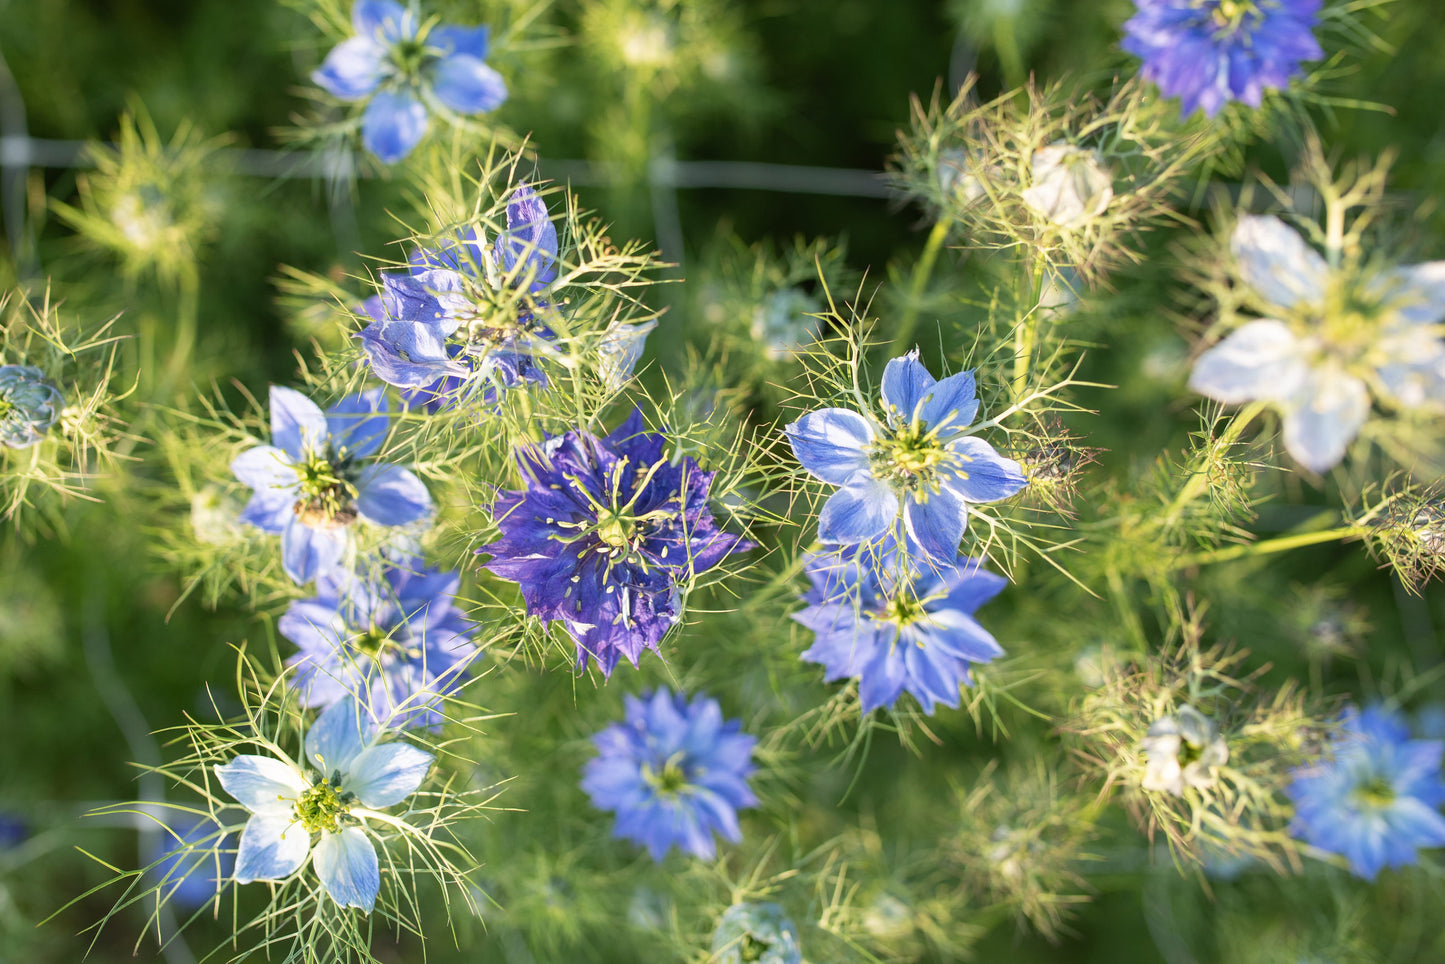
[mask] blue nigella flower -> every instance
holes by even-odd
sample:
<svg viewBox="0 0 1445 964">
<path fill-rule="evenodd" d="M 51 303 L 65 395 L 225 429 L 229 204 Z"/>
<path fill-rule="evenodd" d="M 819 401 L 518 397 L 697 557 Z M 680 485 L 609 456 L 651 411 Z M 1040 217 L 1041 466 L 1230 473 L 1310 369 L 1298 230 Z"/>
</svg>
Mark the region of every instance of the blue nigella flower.
<svg viewBox="0 0 1445 964">
<path fill-rule="evenodd" d="M 477 550 L 493 557 L 484 566 L 495 575 L 520 583 L 527 612 L 548 621 L 561 620 L 576 641 L 579 668 L 593 658 L 607 675 L 624 655 L 635 665 L 644 649 L 654 649 L 679 615 L 681 583 L 717 565 L 727 554 L 752 548 L 753 543 L 719 529 L 708 507 L 708 492 L 714 473 L 702 471 L 690 456 L 673 463 L 664 456 L 665 437 L 646 431 L 640 410 L 635 412 L 606 438 L 575 429 L 517 454 L 526 489 L 501 492 L 491 510 L 502 532 L 501 540 Z"/>
<path fill-rule="evenodd" d="M 378 526 L 399 526 L 419 520 L 431 513 L 432 503 L 425 485 L 411 472 L 398 466 L 368 461 L 380 447 L 387 432 L 387 407 L 382 389 L 374 389 L 345 399 L 325 413 L 313 402 L 292 389 L 272 385 L 270 392 L 272 443 L 246 450 L 230 464 L 235 476 L 255 491 L 240 519 L 269 533 L 280 533 L 284 571 L 301 585 L 340 564 L 349 544 L 349 526 L 359 518 Z"/>
<path fill-rule="evenodd" d="M 252 813 L 241 834 L 233 879 L 242 884 L 258 880 L 280 881 L 299 871 L 309 856 L 323 888 L 337 904 L 372 911 L 380 886 L 379 863 L 368 820 L 384 816 L 387 824 L 395 824 L 398 818 L 377 813 L 412 796 L 424 780 L 435 757 L 407 743 L 378 741 L 378 732 L 368 713 L 353 700 L 345 699 L 325 710 L 305 736 L 305 767 L 288 760 L 245 754 L 213 769 L 223 788 Z"/>
<path fill-rule="evenodd" d="M 716 964 L 743 964 L 750 961 L 759 964 L 802 964 L 802 956 L 797 928 L 780 905 L 770 903 L 740 903 L 730 906 L 721 918 L 712 938 L 711 949 Z"/>
<path fill-rule="evenodd" d="M 476 628 L 454 603 L 460 575 L 424 568 L 417 560 L 387 568 L 378 576 L 362 575 L 341 566 L 317 578 L 317 597 L 293 602 L 278 623 L 279 632 L 301 649 L 286 662 L 297 669 L 292 684 L 306 706 L 328 706 L 352 694 L 361 699 L 372 716 L 396 728 L 441 726 L 441 699 L 457 690 L 464 682 L 470 660 L 480 651 L 470 642 Z"/>
<path fill-rule="evenodd" d="M 311 79 L 341 101 L 367 101 L 362 117 L 362 144 L 383 162 L 391 165 L 405 158 L 426 134 L 431 113 L 470 115 L 494 110 L 508 98 L 504 78 L 485 63 L 491 35 L 488 26 L 466 27 L 423 21 L 414 10 L 405 9 L 395 0 L 356 0 L 351 10 L 354 35 L 334 48 Z"/>
<path fill-rule="evenodd" d="M 967 522 L 968 504 L 993 502 L 1015 494 L 1027 484 L 1018 462 L 1001 456 L 986 442 L 967 433 L 979 407 L 973 374 L 967 370 L 937 382 L 919 361 L 916 351 L 888 362 L 880 389 L 884 419 L 835 407 L 809 413 L 785 428 L 795 456 L 810 474 L 839 488 L 826 502 L 818 520 L 818 536 L 823 542 L 849 544 L 872 543 L 896 532 L 900 512 L 908 536 L 938 565 L 952 566 Z"/>
<path fill-rule="evenodd" d="M 0 442 L 11 448 L 27 448 L 40 442 L 60 419 L 65 402 L 62 392 L 36 367 L 20 365 L 0 365 Z"/>
<path fill-rule="evenodd" d="M 229 851 L 230 839 L 212 818 L 192 815 L 181 815 L 164 835 L 161 845 L 153 857 L 159 861 L 150 871 L 159 879 L 162 895 L 186 910 L 198 908 L 210 901 L 219 893 L 223 882 L 231 876 L 234 863 L 234 854 Z"/>
<path fill-rule="evenodd" d="M 363 303 L 362 312 L 373 320 L 359 335 L 376 377 L 403 390 L 410 403 L 436 411 L 465 399 L 474 386 L 480 386 L 485 402 L 493 401 L 497 390 L 528 382 L 546 384 L 536 354 L 552 350 L 553 331 L 544 323 L 550 304 L 545 293 L 557 276 L 558 237 L 544 202 L 528 184 L 517 184 L 506 206 L 507 228 L 487 248 L 472 228 L 463 228 L 454 240 L 435 249 L 414 251 L 406 271 L 382 272 L 382 292 Z"/>
<path fill-rule="evenodd" d="M 1187 116 L 1199 107 L 1211 118 L 1228 102 L 1237 100 L 1259 108 L 1265 89 L 1284 90 L 1302 71 L 1301 62 L 1322 58 L 1324 52 L 1313 35 L 1323 0 L 1134 0 L 1138 11 L 1125 25 L 1124 50 L 1143 59 L 1141 77 L 1156 83 L 1165 97 L 1180 97 L 1182 113 Z"/>
<path fill-rule="evenodd" d="M 802 599 L 809 606 L 792 617 L 817 635 L 813 644 L 801 658 L 825 666 L 827 680 L 858 678 L 861 708 L 865 715 L 881 705 L 891 708 L 905 689 L 917 699 L 925 713 L 932 714 L 936 702 L 952 707 L 960 705 L 960 685 L 970 683 L 969 664 L 988 662 L 1004 653 L 994 637 L 973 618 L 975 610 L 1003 590 L 1008 580 L 981 568 L 981 560 L 969 558 L 950 566 L 918 566 L 890 543 L 877 553 L 867 549 L 846 557 L 836 553 L 809 553 L 803 565 L 812 585 Z"/>
<path fill-rule="evenodd" d="M 1445 784 L 1440 771 L 1445 742 L 1411 739 L 1406 722 L 1398 713 L 1374 706 L 1361 713 L 1349 708 L 1333 744 L 1333 757 L 1297 771 L 1288 793 L 1297 808 L 1291 832 L 1319 849 L 1344 856 L 1355 874 L 1373 880 L 1384 867 L 1397 868 L 1416 863 L 1418 848 L 1445 846 L 1445 820 L 1437 809 L 1445 800 Z"/>
<path fill-rule="evenodd" d="M 685 695 L 660 688 L 647 698 L 626 697 L 626 721 L 610 725 L 592 738 L 600 754 L 585 765 L 582 787 L 597 808 L 617 813 L 614 836 L 645 846 L 654 860 L 661 861 L 672 846 L 705 860 L 715 855 L 714 832 L 735 843 L 742 838 L 736 811 L 758 804 L 746 780 L 755 769 L 750 759 L 756 739 L 740 732 L 741 721 L 724 721 L 718 702 L 700 694 L 689 703 Z"/>
</svg>

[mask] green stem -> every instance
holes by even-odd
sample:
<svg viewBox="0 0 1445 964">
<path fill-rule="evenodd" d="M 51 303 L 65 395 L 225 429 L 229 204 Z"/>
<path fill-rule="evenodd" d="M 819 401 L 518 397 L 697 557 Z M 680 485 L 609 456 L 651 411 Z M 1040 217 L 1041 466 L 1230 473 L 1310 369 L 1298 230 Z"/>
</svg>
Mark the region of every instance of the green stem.
<svg viewBox="0 0 1445 964">
<path fill-rule="evenodd" d="M 1261 556 L 1319 544 L 1359 537 L 1365 534 L 1367 527 L 1356 525 L 1347 525 L 1329 529 L 1277 537 L 1252 543 L 1230 546 L 1181 557 L 1175 564 L 1175 569 L 1228 561 L 1243 558 Z"/>
<path fill-rule="evenodd" d="M 929 235 L 922 253 L 915 267 L 904 312 L 893 337 L 891 354 L 900 355 L 908 351 L 919 311 L 919 303 L 940 251 L 945 243 L 953 219 L 945 213 L 940 215 Z"/>
<path fill-rule="evenodd" d="M 1004 77 L 1005 85 L 1010 88 L 1016 88 L 1024 83 L 1025 73 L 1022 55 L 1019 45 L 1013 17 L 1006 14 L 1000 14 L 994 22 L 994 43 Z"/>
<path fill-rule="evenodd" d="M 1210 449 L 1204 453 L 1203 461 L 1194 471 L 1169 506 L 1164 521 L 1166 527 L 1172 525 L 1187 506 L 1198 497 L 1207 487 L 1215 451 L 1225 449 L 1234 444 L 1250 422 L 1262 412 L 1265 406 L 1264 402 L 1253 402 L 1238 411 L 1223 433 L 1211 443 Z"/>
<path fill-rule="evenodd" d="M 1026 395 L 1031 358 L 1034 351 L 1037 334 L 1038 306 L 1042 293 L 1043 277 L 1045 269 L 1042 259 L 1038 259 L 1031 270 L 1025 263 L 1023 270 L 1029 289 L 1026 297 L 1020 301 L 1021 308 L 1015 330 L 1015 346 L 1012 385 L 1013 399 L 1017 402 Z"/>
<path fill-rule="evenodd" d="M 198 295 L 199 281 L 197 273 L 192 269 L 181 273 L 178 281 L 177 302 L 177 321 L 173 336 L 173 342 L 164 377 L 157 394 L 158 400 L 167 401 L 172 389 L 185 375 L 197 340 L 198 328 Z"/>
</svg>

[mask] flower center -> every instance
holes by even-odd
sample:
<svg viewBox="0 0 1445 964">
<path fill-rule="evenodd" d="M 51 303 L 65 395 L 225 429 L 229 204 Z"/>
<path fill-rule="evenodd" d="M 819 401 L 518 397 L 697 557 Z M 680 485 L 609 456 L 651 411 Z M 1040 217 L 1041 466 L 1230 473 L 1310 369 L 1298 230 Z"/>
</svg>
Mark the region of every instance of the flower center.
<svg viewBox="0 0 1445 964">
<path fill-rule="evenodd" d="M 1375 809 L 1387 807 L 1393 803 L 1396 796 L 1393 786 L 1387 781 L 1380 777 L 1374 777 L 1355 789 L 1352 794 L 1354 801 L 1362 807 L 1366 808 Z"/>
<path fill-rule="evenodd" d="M 1231 34 L 1239 30 L 1246 19 L 1257 21 L 1261 16 L 1260 10 L 1252 0 L 1217 0 L 1212 16 L 1213 21 L 1221 34 Z"/>
<path fill-rule="evenodd" d="M 875 620 L 894 624 L 901 629 L 925 618 L 928 614 L 922 601 L 916 598 L 908 588 L 904 587 L 894 596 L 886 600 L 881 609 L 873 616 Z"/>
<path fill-rule="evenodd" d="M 392 652 L 409 657 L 417 654 L 414 651 L 393 636 L 395 630 L 389 631 L 377 626 L 373 625 L 352 640 L 350 645 L 358 653 L 370 659 L 377 660 Z"/>
<path fill-rule="evenodd" d="M 938 491 L 941 469 L 957 461 L 953 452 L 940 443 L 934 433 L 916 424 L 910 424 L 896 430 L 892 434 L 879 440 L 868 452 L 870 470 L 874 477 L 891 483 L 896 487 L 912 492 L 923 490 Z"/>
<path fill-rule="evenodd" d="M 676 753 L 665 762 L 660 772 L 656 770 L 648 763 L 642 763 L 641 774 L 645 782 L 661 796 L 674 797 L 689 785 L 690 781 L 683 767 L 683 753 Z"/>
<path fill-rule="evenodd" d="M 341 780 L 340 773 L 336 772 L 330 778 L 323 778 L 302 793 L 297 800 L 295 807 L 295 817 L 310 833 L 323 832 L 340 833 L 342 823 L 349 819 L 349 812 L 355 801 L 354 794 L 340 791 L 339 786 Z"/>
<path fill-rule="evenodd" d="M 751 933 L 745 933 L 739 942 L 738 949 L 741 962 L 762 962 L 764 955 L 772 948 L 772 942 L 760 939 Z"/>
<path fill-rule="evenodd" d="M 410 38 L 400 39 L 392 43 L 388 57 L 395 74 L 413 86 L 417 85 L 427 64 L 437 59 L 440 52 L 435 48 L 429 47 L 422 35 Z"/>
<path fill-rule="evenodd" d="M 335 466 L 328 458 L 312 455 L 296 465 L 301 496 L 292 508 L 295 514 L 307 527 L 323 529 L 343 528 L 356 520 L 358 513 L 355 505 L 356 489 L 343 475 L 344 462 Z"/>
<path fill-rule="evenodd" d="M 613 509 L 604 509 L 599 513 L 596 531 L 597 536 L 602 543 L 612 548 L 620 550 L 630 550 L 635 536 L 636 526 L 635 520 Z"/>
</svg>

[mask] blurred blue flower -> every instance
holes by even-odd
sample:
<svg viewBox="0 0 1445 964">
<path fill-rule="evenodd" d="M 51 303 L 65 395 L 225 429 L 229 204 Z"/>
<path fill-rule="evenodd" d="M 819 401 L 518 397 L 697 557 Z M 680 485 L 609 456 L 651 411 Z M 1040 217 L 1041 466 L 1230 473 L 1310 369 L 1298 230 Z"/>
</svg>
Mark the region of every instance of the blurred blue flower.
<svg viewBox="0 0 1445 964">
<path fill-rule="evenodd" d="M 315 598 L 294 601 L 278 622 L 279 632 L 301 649 L 286 662 L 297 669 L 292 681 L 304 705 L 322 708 L 353 694 L 362 700 L 371 715 L 395 728 L 441 727 L 440 701 L 463 685 L 471 659 L 480 652 L 471 640 L 476 628 L 454 603 L 460 575 L 428 569 L 415 559 L 385 568 L 379 576 L 363 575 L 341 566 L 317 577 Z"/>
<path fill-rule="evenodd" d="M 59 389 L 37 367 L 18 365 L 0 365 L 0 442 L 11 448 L 27 448 L 38 443 L 59 420 L 66 401 Z"/>
<path fill-rule="evenodd" d="M 349 698 L 331 705 L 316 721 L 305 737 L 306 771 L 288 760 L 245 754 L 213 769 L 223 788 L 251 812 L 239 841 L 234 878 L 238 883 L 283 880 L 298 871 L 309 857 L 324 889 L 338 905 L 372 911 L 381 883 L 376 849 L 367 832 L 369 812 L 394 806 L 415 793 L 425 778 L 435 757 L 405 742 L 378 742 L 376 728 L 365 709 Z"/>
<path fill-rule="evenodd" d="M 792 617 L 816 634 L 815 642 L 800 658 L 825 666 L 827 680 L 858 678 L 861 710 L 865 715 L 880 706 L 891 708 L 905 690 L 931 715 L 937 702 L 952 707 L 960 706 L 960 686 L 970 683 L 969 664 L 988 662 L 1004 653 L 993 636 L 972 617 L 977 608 L 1001 592 L 1008 580 L 981 568 L 981 560 L 969 558 L 950 566 L 918 566 L 890 543 L 878 552 L 862 550 L 845 557 L 837 553 L 809 553 L 803 565 L 812 585 L 802 599 L 809 606 Z"/>
<path fill-rule="evenodd" d="M 508 98 L 504 78 L 485 63 L 491 35 L 488 26 L 466 27 L 423 21 L 414 10 L 405 9 L 395 0 L 356 0 L 351 10 L 354 36 L 335 46 L 312 76 L 313 81 L 337 98 L 346 102 L 367 101 L 362 118 L 362 144 L 384 163 L 393 164 L 405 158 L 425 136 L 431 113 L 470 115 L 494 110 Z"/>
<path fill-rule="evenodd" d="M 477 552 L 492 554 L 485 568 L 498 576 L 520 583 L 528 614 L 563 622 L 576 642 L 579 668 L 593 658 L 607 675 L 623 655 L 635 665 L 644 649 L 656 649 L 661 638 L 679 617 L 680 593 L 686 580 L 717 565 L 727 554 L 752 548 L 752 543 L 719 529 L 708 507 L 708 493 L 714 473 L 702 471 L 690 456 L 673 463 L 664 456 L 665 436 L 646 431 L 640 410 L 605 438 L 575 429 L 517 453 L 526 489 L 501 492 L 491 510 L 503 536 Z"/>
<path fill-rule="evenodd" d="M 230 839 L 211 817 L 181 814 L 173 821 L 152 858 L 159 861 L 152 869 L 160 884 L 162 894 L 185 910 L 198 908 L 214 898 L 220 891 L 223 882 L 231 876 L 235 860 L 234 854 L 230 852 Z"/>
<path fill-rule="evenodd" d="M 780 905 L 773 903 L 739 903 L 731 906 L 722 916 L 712 939 L 711 950 L 715 964 L 744 964 L 751 961 L 760 964 L 801 964 L 802 958 L 797 929 Z"/>
<path fill-rule="evenodd" d="M 349 545 L 349 526 L 359 518 L 379 526 L 400 526 L 428 516 L 433 506 L 425 485 L 406 468 L 367 460 L 378 451 L 387 433 L 387 407 L 382 388 L 345 398 L 325 414 L 314 402 L 292 389 L 273 385 L 270 390 L 272 444 L 253 447 L 234 459 L 230 468 L 240 481 L 255 490 L 240 519 L 269 533 L 281 533 L 284 571 L 301 585 L 339 565 Z"/>
<path fill-rule="evenodd" d="M 646 846 L 653 859 L 660 862 L 673 845 L 697 857 L 710 858 L 715 854 L 714 832 L 735 843 L 742 838 L 736 811 L 758 805 L 746 780 L 755 769 L 750 759 L 756 739 L 740 732 L 740 721 L 724 721 L 718 702 L 701 694 L 688 703 L 685 695 L 660 688 L 647 698 L 626 697 L 626 721 L 610 725 L 592 738 L 600 754 L 585 765 L 582 787 L 597 808 L 617 813 L 613 835 Z"/>
<path fill-rule="evenodd" d="M 1318 24 L 1322 0 L 1134 0 L 1138 11 L 1125 25 L 1124 50 L 1143 59 L 1141 77 L 1157 84 L 1164 97 L 1180 97 L 1182 113 L 1187 116 L 1198 108 L 1211 118 L 1229 101 L 1240 101 L 1259 108 L 1265 89 L 1284 90 L 1302 71 L 1301 62 L 1322 58 L 1323 52 L 1312 31 Z"/>
<path fill-rule="evenodd" d="M 956 559 L 970 504 L 993 502 L 1015 494 L 1028 483 L 1016 461 L 1000 456 L 987 442 L 966 433 L 979 408 L 973 373 L 964 371 L 937 382 L 918 360 L 916 351 L 888 362 L 880 389 L 884 420 L 840 408 L 827 408 L 807 414 L 784 429 L 796 458 L 812 476 L 840 488 L 825 503 L 818 521 L 818 537 L 825 542 L 847 544 L 873 543 L 896 532 L 900 512 L 908 536 L 937 564 L 950 567 Z"/>
<path fill-rule="evenodd" d="M 1370 414 L 1372 390 L 1396 408 L 1445 407 L 1445 343 L 1438 326 L 1445 317 L 1445 261 L 1398 267 L 1357 278 L 1332 268 L 1300 235 L 1277 217 L 1244 215 L 1230 238 L 1242 280 L 1258 299 L 1268 317 L 1248 321 L 1198 357 L 1189 382 L 1190 388 L 1217 401 L 1234 404 L 1259 400 L 1271 403 L 1281 411 L 1284 447 L 1302 466 L 1320 474 L 1339 463 Z M 1340 290 L 1350 292 L 1351 306 L 1342 310 L 1337 302 Z"/>
<path fill-rule="evenodd" d="M 29 830 L 26 821 L 17 814 L 0 811 L 0 851 L 17 847 L 26 840 L 29 835 Z"/>
<path fill-rule="evenodd" d="M 495 400 L 497 390 L 528 382 L 545 384 L 546 378 L 535 355 L 552 350 L 553 331 L 543 321 L 551 305 L 544 294 L 557 276 L 558 237 L 542 198 L 527 184 L 516 185 L 506 206 L 507 228 L 486 248 L 473 228 L 463 228 L 449 244 L 412 253 L 407 271 L 382 272 L 382 293 L 367 300 L 360 309 L 373 321 L 358 335 L 377 378 L 401 389 L 408 402 L 435 411 L 454 406 L 479 386 L 486 404 Z"/>
<path fill-rule="evenodd" d="M 1410 739 L 1407 723 L 1399 713 L 1373 706 L 1361 713 L 1350 707 L 1332 744 L 1333 757 L 1297 771 L 1287 792 L 1297 808 L 1291 832 L 1316 848 L 1344 856 L 1355 874 L 1373 880 L 1384 867 L 1399 868 L 1416 862 L 1418 848 L 1445 846 L 1445 820 L 1437 809 L 1445 800 L 1445 782 L 1440 774 L 1445 742 Z"/>
</svg>

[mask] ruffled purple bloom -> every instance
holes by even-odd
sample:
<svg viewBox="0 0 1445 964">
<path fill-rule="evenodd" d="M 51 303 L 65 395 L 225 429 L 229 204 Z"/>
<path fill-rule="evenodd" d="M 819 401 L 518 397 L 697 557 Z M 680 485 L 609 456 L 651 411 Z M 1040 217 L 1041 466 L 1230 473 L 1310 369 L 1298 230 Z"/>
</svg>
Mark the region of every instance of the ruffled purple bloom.
<svg viewBox="0 0 1445 964">
<path fill-rule="evenodd" d="M 900 514 L 907 537 L 918 545 L 930 560 L 943 567 L 954 565 L 971 503 L 995 502 L 1017 493 L 1028 483 L 1017 461 L 1000 456 L 988 443 L 967 433 L 979 407 L 973 373 L 967 370 L 937 382 L 918 360 L 916 351 L 888 362 L 881 386 L 883 419 L 837 407 L 810 412 L 784 429 L 797 459 L 812 476 L 840 488 L 825 503 L 818 521 L 818 536 L 824 542 L 848 545 L 875 544 L 887 537 L 897 537 Z"/>
<path fill-rule="evenodd" d="M 394 0 L 356 0 L 351 10 L 354 35 L 334 48 L 312 76 L 313 81 L 339 100 L 350 102 L 367 101 L 362 117 L 362 144 L 382 162 L 392 164 L 404 159 L 425 136 L 432 113 L 470 115 L 494 110 L 508 98 L 504 78 L 485 63 L 491 33 L 488 26 L 466 27 L 445 24 L 427 27 L 428 22 Z"/>
<path fill-rule="evenodd" d="M 286 662 L 297 669 L 292 681 L 305 706 L 326 707 L 350 695 L 358 697 L 372 716 L 396 728 L 419 727 L 438 728 L 442 722 L 439 702 L 462 686 L 470 661 L 480 651 L 470 642 L 476 628 L 454 603 L 460 575 L 428 569 L 415 562 L 401 566 L 388 566 L 378 577 L 364 576 L 340 567 L 317 578 L 317 597 L 293 602 L 278 623 L 279 632 L 301 649 Z"/>
<path fill-rule="evenodd" d="M 1316 848 L 1344 856 L 1355 874 L 1373 880 L 1384 867 L 1398 868 L 1418 862 L 1418 848 L 1445 846 L 1445 820 L 1437 810 L 1445 801 L 1445 784 L 1440 771 L 1445 742 L 1411 739 L 1407 724 L 1398 713 L 1374 706 L 1361 713 L 1350 708 L 1334 741 L 1332 758 L 1298 771 L 1288 793 L 1297 808 L 1291 832 Z"/>
<path fill-rule="evenodd" d="M 708 507 L 708 492 L 714 473 L 702 471 L 690 456 L 673 463 L 664 456 L 665 436 L 646 431 L 640 410 L 604 438 L 577 429 L 518 451 L 518 464 L 527 486 L 523 491 L 501 491 L 491 510 L 503 534 L 500 540 L 477 551 L 492 554 L 485 567 L 497 576 L 520 583 L 527 612 L 546 621 L 561 620 L 576 641 L 578 667 L 586 666 L 590 657 L 609 675 L 623 655 L 635 665 L 644 649 L 656 650 L 663 635 L 680 617 L 680 587 L 695 574 L 711 569 L 730 553 L 752 549 L 753 543 L 719 529 Z"/>
<path fill-rule="evenodd" d="M 545 293 L 557 276 L 558 236 L 544 202 L 528 184 L 516 185 L 506 207 L 507 228 L 487 247 L 472 228 L 463 228 L 456 238 L 434 250 L 415 250 L 405 271 L 382 272 L 382 293 L 367 300 L 360 309 L 373 321 L 358 335 L 376 376 L 401 390 L 410 404 L 437 411 L 468 399 L 477 391 L 486 405 L 494 402 L 499 389 L 547 381 L 536 356 L 552 350 L 553 332 L 543 320 L 551 305 Z"/>
<path fill-rule="evenodd" d="M 270 390 L 272 444 L 253 447 L 234 459 L 230 468 L 240 481 L 255 490 L 240 519 L 268 533 L 281 533 L 283 568 L 298 584 L 304 584 L 340 565 L 350 545 L 350 528 L 357 519 L 388 528 L 421 520 L 432 512 L 432 501 L 424 484 L 407 469 L 371 460 L 387 434 L 387 407 L 382 388 L 345 398 L 325 414 L 314 402 L 292 389 L 273 385 Z"/>
<path fill-rule="evenodd" d="M 981 568 L 983 560 L 967 558 L 952 566 L 917 566 L 890 544 L 880 552 L 864 550 L 846 557 L 837 553 L 809 553 L 803 566 L 812 585 L 802 599 L 809 606 L 792 617 L 816 634 L 814 643 L 800 658 L 825 666 L 826 680 L 858 679 L 862 713 L 866 715 L 879 706 L 891 708 L 904 690 L 912 694 L 929 715 L 937 702 L 955 708 L 960 705 L 960 686 L 970 684 L 969 664 L 988 662 L 1004 653 L 994 637 L 974 620 L 974 612 L 1006 587 L 1007 579 Z"/>
<path fill-rule="evenodd" d="M 1125 24 L 1124 50 L 1143 59 L 1142 77 L 1157 84 L 1164 97 L 1179 97 L 1185 117 L 1199 108 L 1212 118 L 1230 101 L 1240 101 L 1259 108 L 1264 90 L 1283 90 L 1302 72 L 1301 62 L 1320 59 L 1324 52 L 1312 33 L 1318 24 L 1322 0 L 1135 0 L 1138 13 Z"/>
<path fill-rule="evenodd" d="M 660 688 L 647 698 L 625 697 L 626 721 L 610 725 L 592 738 L 600 754 L 585 765 L 582 787 L 597 808 L 617 813 L 613 836 L 645 846 L 655 861 L 661 861 L 673 845 L 685 852 L 708 860 L 716 854 L 715 833 L 734 843 L 742 839 L 736 811 L 758 805 L 747 780 L 755 768 L 750 760 L 756 739 L 740 731 L 741 721 L 724 721 L 718 702 L 700 694 L 689 703 L 685 695 Z"/>
</svg>

